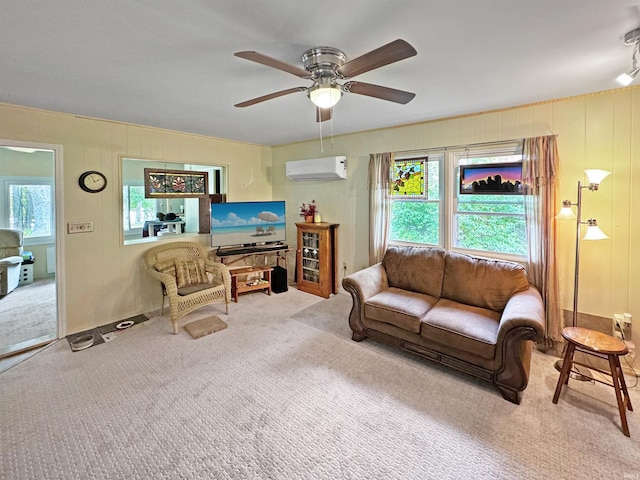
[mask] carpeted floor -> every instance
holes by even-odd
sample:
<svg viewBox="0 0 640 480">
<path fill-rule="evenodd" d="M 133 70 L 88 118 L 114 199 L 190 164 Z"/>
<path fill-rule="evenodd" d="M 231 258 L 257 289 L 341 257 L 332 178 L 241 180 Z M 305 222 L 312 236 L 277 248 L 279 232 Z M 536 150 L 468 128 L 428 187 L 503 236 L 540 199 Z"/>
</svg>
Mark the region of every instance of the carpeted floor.
<svg viewBox="0 0 640 480">
<path fill-rule="evenodd" d="M 42 337 L 57 338 L 57 329 L 55 279 L 38 279 L 34 283 L 20 286 L 6 296 L 0 296 L 0 352 L 6 350 L 12 345 L 20 344 L 26 341 Z"/>
<path fill-rule="evenodd" d="M 553 367 L 554 358 L 534 352 L 531 381 L 520 406 L 506 402 L 492 385 L 370 341 L 351 342 L 347 319 L 352 300 L 343 294 L 325 300 L 293 290 L 269 297 L 258 293 L 242 296 L 226 316 L 221 305 L 204 308 L 184 319 L 183 323 L 217 314 L 229 327 L 195 341 L 184 329 L 172 336 L 170 321 L 159 317 L 121 332 L 114 341 L 72 354 L 66 341 L 60 341 L 0 375 L 0 477 L 18 479 L 116 478 L 121 479 L 173 478 L 265 479 L 570 479 L 637 478 L 640 459 L 640 396 L 635 388 L 631 393 L 637 411 L 629 413 L 631 439 L 622 434 L 613 390 L 603 385 L 571 382 L 557 406 L 550 403 L 558 374 Z"/>
</svg>

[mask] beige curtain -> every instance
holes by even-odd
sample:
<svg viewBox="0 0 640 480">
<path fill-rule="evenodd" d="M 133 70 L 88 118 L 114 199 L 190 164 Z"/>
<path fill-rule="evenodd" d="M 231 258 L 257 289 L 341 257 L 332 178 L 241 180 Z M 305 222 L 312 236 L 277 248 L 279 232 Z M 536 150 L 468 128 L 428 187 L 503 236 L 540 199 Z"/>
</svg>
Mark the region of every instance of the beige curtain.
<svg viewBox="0 0 640 480">
<path fill-rule="evenodd" d="M 558 206 L 557 197 L 559 170 L 560 166 L 555 135 L 525 139 L 523 153 L 523 183 L 525 187 L 525 214 L 528 237 L 529 263 L 529 278 L 531 283 L 539 289 L 545 305 L 546 319 L 545 347 L 549 348 L 561 341 L 562 321 L 560 305 L 556 253 L 556 236 L 555 213 Z"/>
<path fill-rule="evenodd" d="M 379 153 L 370 155 L 370 159 L 368 172 L 369 188 L 369 223 L 370 227 L 369 258 L 370 266 L 381 261 L 387 248 L 391 215 L 391 201 L 388 194 L 390 179 L 390 170 L 393 159 L 393 153 Z"/>
</svg>

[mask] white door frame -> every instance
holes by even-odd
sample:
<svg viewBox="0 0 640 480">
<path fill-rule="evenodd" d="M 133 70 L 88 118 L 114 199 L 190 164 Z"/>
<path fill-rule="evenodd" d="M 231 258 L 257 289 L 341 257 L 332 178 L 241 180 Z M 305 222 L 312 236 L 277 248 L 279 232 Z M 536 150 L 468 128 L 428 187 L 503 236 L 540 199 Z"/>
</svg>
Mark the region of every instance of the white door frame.
<svg viewBox="0 0 640 480">
<path fill-rule="evenodd" d="M 5 146 L 32 148 L 51 150 L 54 151 L 54 179 L 55 197 L 54 201 L 56 264 L 56 271 L 55 275 L 56 285 L 57 315 L 57 338 L 64 338 L 66 335 L 66 319 L 65 296 L 64 287 L 65 283 L 64 246 L 64 234 L 63 201 L 64 197 L 63 180 L 63 149 L 62 145 L 54 144 L 46 144 L 27 141 L 21 141 L 0 139 L 0 145 Z"/>
</svg>

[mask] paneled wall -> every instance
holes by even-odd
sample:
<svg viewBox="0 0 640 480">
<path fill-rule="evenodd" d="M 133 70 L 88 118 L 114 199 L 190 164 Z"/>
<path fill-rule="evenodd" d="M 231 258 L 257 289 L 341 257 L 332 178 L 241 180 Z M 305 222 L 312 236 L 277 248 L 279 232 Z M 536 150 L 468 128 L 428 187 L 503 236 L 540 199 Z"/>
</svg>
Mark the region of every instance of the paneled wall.
<svg viewBox="0 0 640 480">
<path fill-rule="evenodd" d="M 0 139 L 63 145 L 63 186 L 63 222 L 93 221 L 93 233 L 69 235 L 64 232 L 59 232 L 64 242 L 66 329 L 67 335 L 159 308 L 161 299 L 160 286 L 143 271 L 142 254 L 153 244 L 122 245 L 120 236 L 121 214 L 121 195 L 119 155 L 207 165 L 228 165 L 229 190 L 228 196 L 231 201 L 270 199 L 272 189 L 270 179 L 271 147 L 245 144 L 219 139 L 135 125 L 92 119 L 4 104 L 0 104 Z M 87 170 L 99 170 L 107 175 L 108 185 L 106 190 L 97 194 L 88 194 L 78 187 L 78 175 Z M 209 236 L 199 237 L 204 244 L 209 242 Z"/>
<path fill-rule="evenodd" d="M 586 168 L 606 168 L 614 173 L 603 182 L 598 192 L 584 192 L 584 215 L 597 218 L 602 229 L 610 235 L 612 240 L 582 244 L 580 311 L 604 317 L 627 311 L 640 318 L 640 278 L 633 273 L 640 269 L 640 248 L 634 248 L 640 235 L 640 195 L 633 193 L 632 185 L 640 185 L 640 86 L 499 111 L 335 137 L 333 144 L 325 139 L 325 152 L 321 153 L 319 140 L 272 147 L 243 144 L 226 140 L 14 106 L 0 103 L 0 139 L 63 145 L 64 222 L 94 221 L 94 233 L 68 235 L 62 231 L 64 243 L 66 326 L 69 334 L 157 308 L 160 303 L 160 288 L 143 273 L 141 257 L 150 244 L 122 246 L 120 239 L 119 155 L 192 163 L 229 166 L 229 201 L 272 199 L 287 200 L 288 241 L 295 245 L 295 224 L 300 203 L 315 199 L 324 220 L 341 224 L 339 232 L 339 265 L 346 261 L 350 273 L 368 264 L 368 209 L 367 166 L 371 152 L 400 151 L 516 139 L 538 135 L 557 134 L 562 165 L 561 197 L 575 201 L 577 183 Z M 347 154 L 349 179 L 342 181 L 292 182 L 285 177 L 285 161 Z M 559 224 L 560 270 L 563 308 L 571 309 L 575 226 L 570 222 Z M 102 170 L 110 182 L 105 192 L 87 195 L 76 185 L 79 174 L 88 169 Z"/>
<path fill-rule="evenodd" d="M 640 86 L 475 115 L 334 137 L 333 149 L 325 139 L 325 154 L 321 152 L 318 140 L 273 147 L 273 196 L 288 201 L 289 239 L 295 239 L 293 221 L 299 221 L 296 208 L 300 203 L 315 199 L 324 221 L 340 223 L 339 265 L 346 261 L 350 273 L 368 265 L 368 206 L 367 169 L 370 153 L 390 151 L 395 152 L 425 148 L 451 146 L 516 139 L 557 133 L 562 170 L 560 198 L 577 201 L 577 180 L 584 180 L 583 170 L 587 168 L 601 168 L 613 171 L 613 175 L 604 180 L 598 192 L 584 192 L 583 212 L 586 217 L 595 217 L 602 228 L 612 239 L 600 242 L 583 242 L 581 249 L 580 311 L 608 318 L 614 313 L 632 312 L 640 323 L 640 276 L 634 273 L 640 271 L 640 194 L 633 194 L 633 186 L 640 186 Z M 348 179 L 344 181 L 292 182 L 285 177 L 285 161 L 346 154 L 348 165 Z M 563 308 L 572 310 L 575 222 L 563 222 L 559 227 L 559 245 L 562 299 Z M 334 120 L 339 123 L 339 112 Z"/>
</svg>

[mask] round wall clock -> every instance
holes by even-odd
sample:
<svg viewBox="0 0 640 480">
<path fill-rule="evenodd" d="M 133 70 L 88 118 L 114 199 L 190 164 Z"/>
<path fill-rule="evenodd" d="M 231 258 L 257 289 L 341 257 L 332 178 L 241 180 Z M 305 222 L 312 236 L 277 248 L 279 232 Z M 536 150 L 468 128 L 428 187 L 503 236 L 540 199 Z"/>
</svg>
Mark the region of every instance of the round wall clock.
<svg viewBox="0 0 640 480">
<path fill-rule="evenodd" d="M 103 191 L 107 185 L 107 181 L 105 175 L 100 172 L 96 171 L 85 171 L 79 178 L 79 186 L 85 191 L 91 193 L 95 193 Z"/>
</svg>

